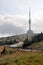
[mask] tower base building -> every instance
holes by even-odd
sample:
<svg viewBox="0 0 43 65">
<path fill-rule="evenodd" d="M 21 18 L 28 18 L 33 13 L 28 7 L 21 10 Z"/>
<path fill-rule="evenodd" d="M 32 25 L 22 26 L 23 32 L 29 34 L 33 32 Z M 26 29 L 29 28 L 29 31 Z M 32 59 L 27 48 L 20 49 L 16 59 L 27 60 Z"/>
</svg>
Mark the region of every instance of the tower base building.
<svg viewBox="0 0 43 65">
<path fill-rule="evenodd" d="M 28 30 L 27 33 L 27 35 L 33 35 L 33 31 L 32 30 Z"/>
</svg>

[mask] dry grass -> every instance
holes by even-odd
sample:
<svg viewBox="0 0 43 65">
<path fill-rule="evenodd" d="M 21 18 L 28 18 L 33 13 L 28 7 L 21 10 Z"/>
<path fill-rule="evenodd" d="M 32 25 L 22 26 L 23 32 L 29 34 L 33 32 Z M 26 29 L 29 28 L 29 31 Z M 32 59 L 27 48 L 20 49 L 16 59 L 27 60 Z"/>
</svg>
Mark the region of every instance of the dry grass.
<svg viewBox="0 0 43 65">
<path fill-rule="evenodd" d="M 10 53 L 0 56 L 0 65 L 43 65 L 43 51 L 40 50 L 36 51 L 32 50 L 34 51 L 21 51 L 19 50 L 6 47 L 6 49 L 8 52 L 11 51 L 17 51 L 15 52 L 14 52 L 10 54 Z"/>
<path fill-rule="evenodd" d="M 36 43 L 35 43 L 27 47 L 34 49 L 43 49 L 43 41 L 40 42 Z"/>
<path fill-rule="evenodd" d="M 0 46 L 0 51 L 1 53 L 4 48 L 4 46 Z"/>
</svg>

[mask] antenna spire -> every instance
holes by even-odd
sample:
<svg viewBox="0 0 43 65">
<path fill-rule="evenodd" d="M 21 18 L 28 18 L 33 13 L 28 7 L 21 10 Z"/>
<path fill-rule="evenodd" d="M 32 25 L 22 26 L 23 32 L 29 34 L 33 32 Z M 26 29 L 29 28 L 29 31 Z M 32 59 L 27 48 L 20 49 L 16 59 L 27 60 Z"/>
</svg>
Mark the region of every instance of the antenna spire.
<svg viewBox="0 0 43 65">
<path fill-rule="evenodd" d="M 31 18 L 30 7 L 29 10 L 29 30 L 31 30 Z"/>
</svg>

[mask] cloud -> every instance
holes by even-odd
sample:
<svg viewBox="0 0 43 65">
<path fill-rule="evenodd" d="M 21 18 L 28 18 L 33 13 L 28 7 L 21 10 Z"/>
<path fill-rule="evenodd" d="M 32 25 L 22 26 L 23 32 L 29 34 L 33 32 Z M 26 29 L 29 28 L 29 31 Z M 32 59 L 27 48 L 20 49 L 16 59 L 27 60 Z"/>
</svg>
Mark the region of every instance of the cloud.
<svg viewBox="0 0 43 65">
<path fill-rule="evenodd" d="M 12 34 L 10 35 L 15 34 L 13 35 L 23 33 L 24 30 L 20 27 L 18 27 L 12 24 L 5 22 L 7 23 L 4 23 L 0 25 L 0 34 L 5 35 L 6 34 L 10 34 L 8 35 Z"/>
<path fill-rule="evenodd" d="M 15 34 L 13 35 L 17 34 L 21 34 L 26 32 L 27 23 L 28 23 L 26 16 L 18 15 L 0 15 L 0 34 L 3 35 L 7 35 L 5 34 L 10 35 L 12 35 Z"/>
<path fill-rule="evenodd" d="M 0 15 L 0 34 L 3 35 L 7 35 L 5 34 L 10 35 L 14 35 L 12 34 L 16 35 L 14 34 L 19 34 L 27 32 L 28 28 L 28 24 L 29 20 L 27 16 L 25 15 L 26 16 L 20 15 L 11 15 L 5 14 L 7 15 Z M 43 32 L 43 15 L 39 16 L 41 15 L 38 15 L 31 17 L 32 18 L 31 20 L 32 26 L 31 24 L 32 28 L 32 29 L 35 33 L 39 32 Z"/>
<path fill-rule="evenodd" d="M 39 17 L 40 18 L 34 19 L 34 22 L 32 24 L 32 28 L 36 34 L 37 33 L 43 32 L 43 18 Z"/>
</svg>

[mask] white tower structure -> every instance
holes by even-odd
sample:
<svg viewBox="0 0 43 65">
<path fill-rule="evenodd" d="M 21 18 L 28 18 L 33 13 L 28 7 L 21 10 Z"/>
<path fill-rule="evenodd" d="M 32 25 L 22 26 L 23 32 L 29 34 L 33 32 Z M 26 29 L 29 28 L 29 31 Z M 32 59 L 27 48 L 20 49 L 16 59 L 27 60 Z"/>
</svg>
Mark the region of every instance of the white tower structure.
<svg viewBox="0 0 43 65">
<path fill-rule="evenodd" d="M 29 30 L 27 32 L 28 36 L 29 35 L 33 34 L 33 31 L 31 29 L 31 17 L 30 8 L 29 10 Z"/>
<path fill-rule="evenodd" d="M 30 8 L 29 11 L 29 30 L 31 30 L 31 19 Z"/>
</svg>

